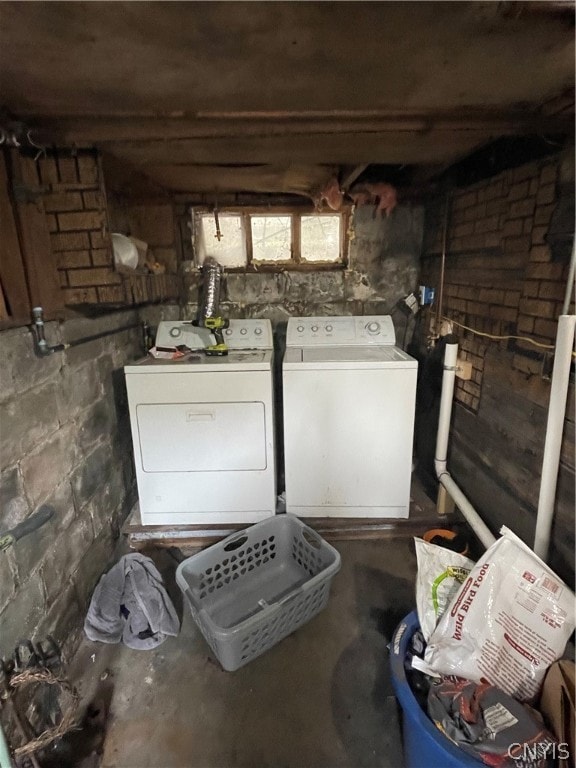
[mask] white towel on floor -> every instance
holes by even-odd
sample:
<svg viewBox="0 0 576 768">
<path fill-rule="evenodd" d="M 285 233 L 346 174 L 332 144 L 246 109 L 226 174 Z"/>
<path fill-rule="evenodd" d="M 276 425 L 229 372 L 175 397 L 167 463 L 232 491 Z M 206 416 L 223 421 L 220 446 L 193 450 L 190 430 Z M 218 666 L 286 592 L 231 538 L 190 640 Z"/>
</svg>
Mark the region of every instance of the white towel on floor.
<svg viewBox="0 0 576 768">
<path fill-rule="evenodd" d="M 134 649 L 150 649 L 159 645 L 169 636 L 177 636 L 180 628 L 178 618 L 172 602 L 163 585 L 161 576 L 151 559 L 138 553 L 132 553 L 122 557 L 100 580 L 93 594 L 84 625 L 84 631 L 90 640 L 108 643 L 117 643 L 121 641 L 127 646 Z"/>
</svg>

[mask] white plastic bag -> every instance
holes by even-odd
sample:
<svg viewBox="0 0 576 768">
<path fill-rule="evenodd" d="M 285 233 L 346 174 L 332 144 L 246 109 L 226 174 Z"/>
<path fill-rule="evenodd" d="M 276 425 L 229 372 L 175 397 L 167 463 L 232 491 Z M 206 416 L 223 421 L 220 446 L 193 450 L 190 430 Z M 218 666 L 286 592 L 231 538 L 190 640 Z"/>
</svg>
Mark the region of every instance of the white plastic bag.
<svg viewBox="0 0 576 768">
<path fill-rule="evenodd" d="M 510 530 L 503 526 L 500 538 L 481 557 L 433 632 L 424 657 L 428 666 L 438 674 L 459 676 L 478 683 L 486 680 L 520 701 L 532 700 L 537 694 L 546 671 L 551 664 L 561 656 L 575 625 L 575 597 L 567 585 Z"/>
<path fill-rule="evenodd" d="M 416 602 L 419 621 L 424 638 L 428 642 L 439 620 L 454 596 L 468 576 L 470 571 L 474 566 L 474 562 L 461 554 L 452 551 L 444 547 L 435 545 L 414 537 L 418 567 L 416 586 Z"/>
</svg>

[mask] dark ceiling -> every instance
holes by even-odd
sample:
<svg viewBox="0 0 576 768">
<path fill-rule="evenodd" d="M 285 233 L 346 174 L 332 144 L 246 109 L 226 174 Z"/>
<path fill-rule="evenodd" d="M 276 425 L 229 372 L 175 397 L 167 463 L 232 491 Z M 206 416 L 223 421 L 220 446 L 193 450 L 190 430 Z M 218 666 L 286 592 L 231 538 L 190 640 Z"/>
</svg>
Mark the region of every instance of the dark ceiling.
<svg viewBox="0 0 576 768">
<path fill-rule="evenodd" d="M 572 3 L 430 2 L 62 2 L 39 3 L 4 2 L 0 4 L 0 70 L 4 107 L 33 127 L 35 138 L 62 146 L 98 146 L 115 159 L 118 179 L 135 168 L 166 189 L 181 191 L 247 190 L 309 194 L 335 171 L 342 178 L 366 164 L 414 165 L 433 173 L 499 136 L 556 134 L 571 131 L 574 77 L 574 7 Z"/>
</svg>

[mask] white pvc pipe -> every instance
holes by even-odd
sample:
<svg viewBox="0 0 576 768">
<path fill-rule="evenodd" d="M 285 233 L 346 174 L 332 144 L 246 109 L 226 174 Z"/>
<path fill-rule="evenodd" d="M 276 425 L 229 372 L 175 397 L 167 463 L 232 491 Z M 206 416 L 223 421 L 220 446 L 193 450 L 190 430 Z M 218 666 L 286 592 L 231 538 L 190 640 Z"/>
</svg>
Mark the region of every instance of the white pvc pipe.
<svg viewBox="0 0 576 768">
<path fill-rule="evenodd" d="M 546 433 L 534 544 L 534 552 L 545 561 L 548 554 L 553 518 L 559 465 L 564 424 L 572 354 L 576 324 L 576 315 L 561 315 L 558 323 L 552 379 Z"/>
<path fill-rule="evenodd" d="M 567 315 L 569 311 L 573 288 L 575 288 L 576 270 L 576 236 L 573 241 L 573 245 L 571 255 L 568 278 L 564 300 L 561 315 Z"/>
<path fill-rule="evenodd" d="M 465 495 L 452 478 L 447 469 L 447 453 L 456 369 L 457 364 L 458 344 L 454 341 L 448 341 L 445 348 L 444 367 L 435 457 L 435 469 L 437 477 L 457 506 L 481 542 L 487 548 L 494 543 L 496 539 Z"/>
<path fill-rule="evenodd" d="M 446 472 L 446 466 L 449 436 L 456 368 L 457 366 L 458 345 L 455 341 L 446 343 L 444 357 L 444 370 L 442 384 L 439 417 L 435 457 L 437 476 L 439 469 Z"/>
<path fill-rule="evenodd" d="M 10 754 L 10 752 L 2 726 L 0 724 L 0 768 L 12 768 L 13 764 Z"/>
</svg>

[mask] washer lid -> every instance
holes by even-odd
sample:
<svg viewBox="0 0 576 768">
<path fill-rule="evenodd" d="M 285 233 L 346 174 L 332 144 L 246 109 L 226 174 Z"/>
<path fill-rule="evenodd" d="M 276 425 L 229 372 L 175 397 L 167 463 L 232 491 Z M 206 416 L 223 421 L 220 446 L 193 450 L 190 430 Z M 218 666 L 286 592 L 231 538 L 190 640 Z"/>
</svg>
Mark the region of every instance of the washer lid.
<svg viewBox="0 0 576 768">
<path fill-rule="evenodd" d="M 284 359 L 284 369 L 304 369 L 349 368 L 353 369 L 383 367 L 393 367 L 404 368 L 417 366 L 417 361 L 399 348 L 394 346 L 364 347 L 358 346 L 354 347 L 308 347 L 287 349 Z"/>
<path fill-rule="evenodd" d="M 208 356 L 202 353 L 193 353 L 177 360 L 164 360 L 147 357 L 133 364 L 125 366 L 124 370 L 127 374 L 134 373 L 157 373 L 178 372 L 182 373 L 195 372 L 221 372 L 271 370 L 272 350 L 230 350 L 228 356 Z"/>
</svg>

